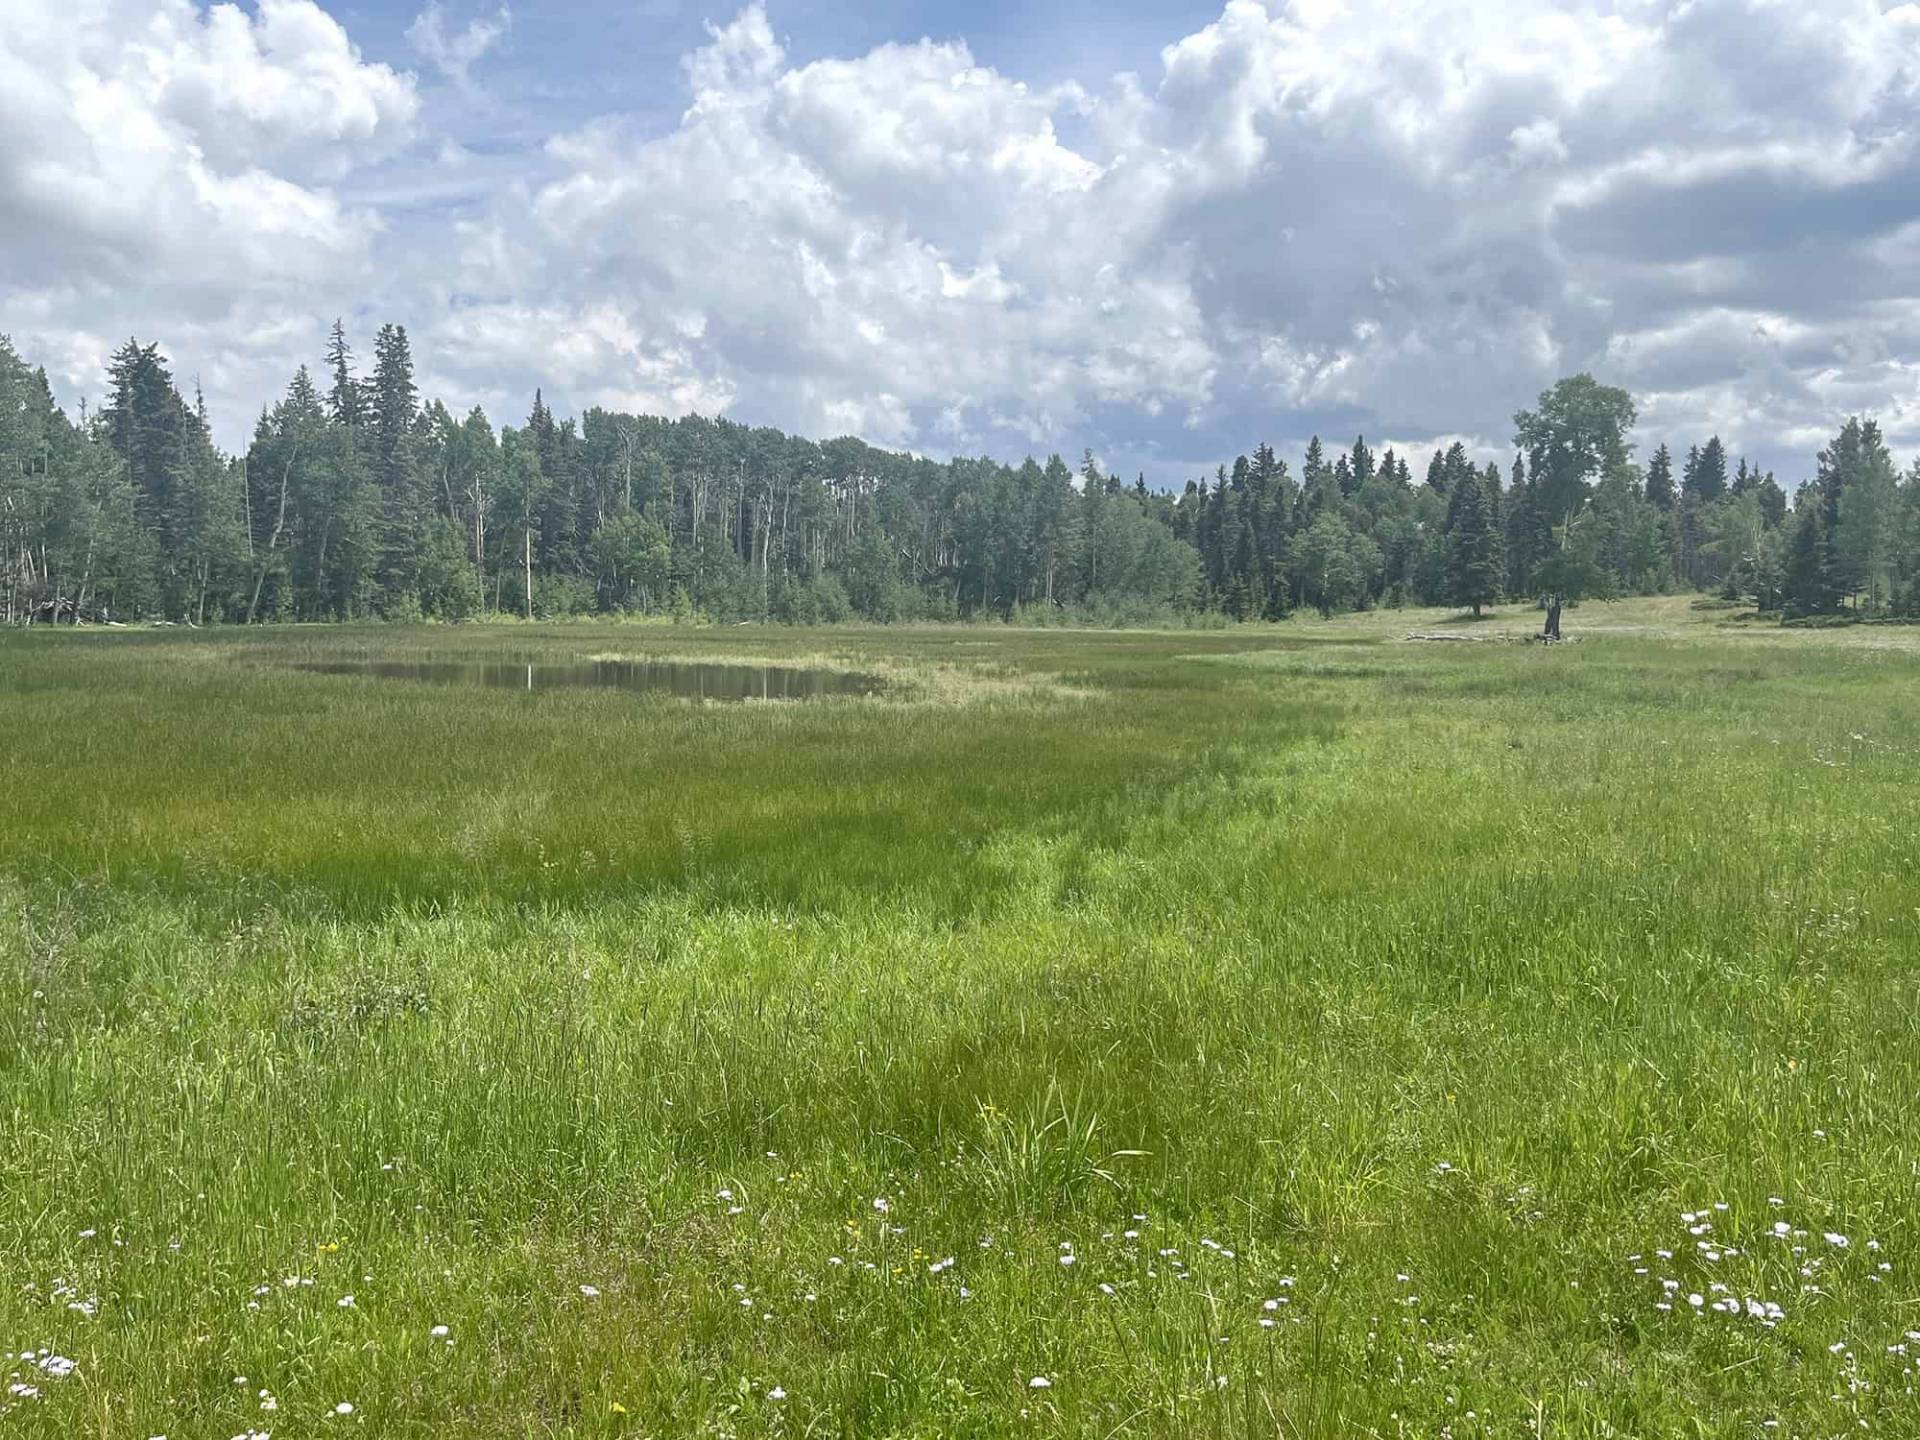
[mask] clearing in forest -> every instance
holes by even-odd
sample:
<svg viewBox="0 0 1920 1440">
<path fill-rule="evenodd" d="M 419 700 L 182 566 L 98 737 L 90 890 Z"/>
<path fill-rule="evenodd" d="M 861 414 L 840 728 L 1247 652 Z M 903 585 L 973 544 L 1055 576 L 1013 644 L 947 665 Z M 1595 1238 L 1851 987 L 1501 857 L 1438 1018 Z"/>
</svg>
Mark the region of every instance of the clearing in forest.
<svg viewBox="0 0 1920 1440">
<path fill-rule="evenodd" d="M 1920 630 L 1779 631 L 1665 600 L 1569 610 L 1570 645 L 1408 643 L 1458 623 L 1436 611 L 1188 632 L 455 627 L 0 634 L 0 1348 L 8 1349 L 0 1431 L 22 1437 L 843 1435 L 1728 1436 L 1914 1433 L 1920 1322 L 1920 1002 L 1912 963 L 1920 908 Z M 704 703 L 667 689 L 443 683 L 321 669 L 366 665 L 720 664 L 872 677 L 851 693 Z M 1473 633 L 1537 630 L 1538 614 L 1504 611 Z"/>
</svg>

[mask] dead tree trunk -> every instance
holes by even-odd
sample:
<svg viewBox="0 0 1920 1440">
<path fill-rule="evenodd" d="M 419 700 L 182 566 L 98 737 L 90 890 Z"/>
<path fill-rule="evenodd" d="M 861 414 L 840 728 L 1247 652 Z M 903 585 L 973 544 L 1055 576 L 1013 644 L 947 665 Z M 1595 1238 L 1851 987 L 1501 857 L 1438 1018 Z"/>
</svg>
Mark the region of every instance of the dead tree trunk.
<svg viewBox="0 0 1920 1440">
<path fill-rule="evenodd" d="M 265 556 L 260 560 L 246 621 L 250 625 L 255 621 L 267 571 L 272 561 L 285 525 L 291 469 L 298 456 L 299 450 L 297 444 L 283 469 L 276 519 Z"/>
</svg>

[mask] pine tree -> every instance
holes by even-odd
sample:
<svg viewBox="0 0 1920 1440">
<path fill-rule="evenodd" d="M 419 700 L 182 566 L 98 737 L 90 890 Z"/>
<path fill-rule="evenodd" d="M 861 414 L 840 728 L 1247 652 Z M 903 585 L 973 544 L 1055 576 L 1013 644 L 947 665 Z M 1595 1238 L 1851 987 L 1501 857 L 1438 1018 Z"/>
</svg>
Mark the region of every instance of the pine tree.
<svg viewBox="0 0 1920 1440">
<path fill-rule="evenodd" d="M 1889 467 L 1876 425 L 1850 416 L 1832 442 L 1819 453 L 1816 477 L 1797 497 L 1794 529 L 1788 548 L 1783 602 L 1789 614 L 1812 615 L 1836 612 L 1859 582 L 1857 563 L 1864 548 L 1856 537 L 1851 556 L 1843 546 L 1843 517 L 1849 507 L 1847 495 L 1873 471 Z M 1865 480 L 1871 486 L 1878 487 L 1878 478 Z M 1860 516 L 1858 504 L 1851 507 Z"/>
<path fill-rule="evenodd" d="M 404 610 L 417 601 L 417 573 L 422 549 L 425 509 L 415 453 L 415 425 L 419 409 L 409 344 L 404 327 L 387 323 L 376 337 L 371 413 L 373 478 L 380 497 L 378 578 L 382 607 Z"/>
<path fill-rule="evenodd" d="M 1756 492 L 1768 527 L 1777 528 L 1784 523 L 1788 508 L 1788 501 L 1784 491 L 1777 481 L 1772 471 L 1767 471 L 1756 484 Z"/>
<path fill-rule="evenodd" d="M 1813 500 L 1801 507 L 1795 519 L 1788 547 L 1783 588 L 1784 610 L 1789 617 L 1831 613 L 1839 608 L 1840 594 L 1830 579 L 1833 567 L 1830 541 L 1821 518 L 1818 500 Z"/>
<path fill-rule="evenodd" d="M 1508 593 L 1516 598 L 1537 594 L 1536 572 L 1552 547 L 1552 536 L 1549 521 L 1539 501 L 1537 480 L 1531 474 L 1515 485 L 1508 495 L 1506 549 Z"/>
<path fill-rule="evenodd" d="M 1375 476 L 1375 463 L 1373 455 L 1362 436 L 1357 436 L 1348 457 L 1348 469 L 1342 483 L 1343 494 L 1353 496 Z"/>
<path fill-rule="evenodd" d="M 1322 443 L 1318 435 L 1313 435 L 1304 454 L 1301 485 L 1304 493 L 1311 493 L 1318 489 L 1328 474 Z"/>
<path fill-rule="evenodd" d="M 1483 483 L 1470 468 L 1451 486 L 1447 532 L 1448 578 L 1450 594 L 1455 603 L 1470 606 L 1475 617 L 1480 617 L 1482 606 L 1500 597 L 1504 580 L 1504 559 L 1501 538 Z"/>
<path fill-rule="evenodd" d="M 1217 467 L 1214 484 L 1208 499 L 1206 529 L 1208 546 L 1202 557 L 1206 583 L 1216 605 L 1223 604 L 1231 584 L 1231 562 L 1239 541 L 1237 508 L 1229 503 L 1229 484 L 1225 467 Z"/>
<path fill-rule="evenodd" d="M 510 605 L 530 620 L 534 613 L 534 556 L 538 541 L 537 533 L 545 486 L 537 448 L 528 433 L 504 427 L 501 433 L 501 467 L 494 498 L 497 519 L 493 527 L 507 536 L 499 575 L 504 582 L 509 575 Z"/>
<path fill-rule="evenodd" d="M 1248 471 L 1249 529 L 1254 553 L 1255 592 L 1260 596 L 1259 609 L 1270 619 L 1285 614 L 1287 589 L 1283 581 L 1283 553 L 1293 507 L 1292 484 L 1284 461 L 1279 460 L 1270 446 L 1263 442 L 1255 451 Z"/>
<path fill-rule="evenodd" d="M 1645 478 L 1645 499 L 1662 512 L 1670 512 L 1674 508 L 1676 497 L 1671 454 L 1666 444 L 1662 443 L 1656 449 L 1650 461 Z"/>
<path fill-rule="evenodd" d="M 1696 495 L 1703 507 L 1717 500 L 1728 491 L 1727 459 L 1725 447 L 1718 436 L 1714 434 L 1703 447 L 1698 447 L 1690 451 L 1682 486 L 1682 495 Z"/>
<path fill-rule="evenodd" d="M 1860 422 L 1854 469 L 1841 490 L 1833 526 L 1833 542 L 1837 587 L 1845 594 L 1862 596 L 1867 610 L 1879 610 L 1891 599 L 1896 531 L 1900 517 L 1900 500 L 1894 466 L 1875 420 Z"/>
<path fill-rule="evenodd" d="M 336 318 L 331 331 L 326 357 L 327 366 L 333 380 L 328 399 L 329 415 L 334 422 L 353 428 L 363 423 L 368 409 L 365 385 L 352 374 L 352 351 L 346 339 L 342 320 Z"/>
<path fill-rule="evenodd" d="M 191 441 L 196 423 L 179 395 L 156 345 L 142 346 L 131 338 L 113 357 L 109 372 L 111 395 L 103 416 L 108 442 L 126 465 L 138 523 L 152 538 L 161 613 L 173 618 L 189 617 L 193 572 L 189 559 L 196 513 L 186 494 Z"/>
<path fill-rule="evenodd" d="M 538 388 L 525 429 L 539 456 L 543 482 L 536 566 L 544 573 L 577 573 L 580 563 L 580 507 L 578 493 L 578 438 L 572 421 L 558 422 L 545 404 L 542 393 Z M 736 529 L 741 469 L 738 465 L 727 467 L 722 488 L 733 499 L 721 524 L 730 533 Z"/>
</svg>

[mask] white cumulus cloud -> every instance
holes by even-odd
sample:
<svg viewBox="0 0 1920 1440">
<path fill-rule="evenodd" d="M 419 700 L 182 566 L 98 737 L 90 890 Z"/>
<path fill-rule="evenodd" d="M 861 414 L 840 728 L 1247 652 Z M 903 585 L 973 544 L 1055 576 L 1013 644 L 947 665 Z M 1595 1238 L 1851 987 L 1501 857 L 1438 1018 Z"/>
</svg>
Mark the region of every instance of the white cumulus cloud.
<svg viewBox="0 0 1920 1440">
<path fill-rule="evenodd" d="M 263 0 L 252 15 L 231 4 L 202 9 L 186 0 L 8 0 L 0 9 L 0 234 L 5 236 L 6 265 L 0 272 L 0 311 L 28 351 L 44 350 L 74 391 L 96 390 L 104 350 L 96 341 L 162 314 L 175 323 L 174 343 L 191 331 L 215 337 L 207 367 L 245 373 L 245 390 L 257 383 L 244 359 L 279 329 L 286 305 L 365 262 L 380 230 L 380 217 L 343 204 L 329 185 L 354 167 L 393 151 L 411 137 L 418 109 L 411 77 L 363 60 L 339 23 L 311 0 Z"/>
<path fill-rule="evenodd" d="M 57 357 L 151 315 L 252 405 L 285 382 L 266 362 L 313 349 L 344 294 L 411 328 L 427 386 L 518 416 L 537 383 L 554 403 L 714 409 L 754 422 L 943 450 L 1093 449 L 1169 482 L 1262 440 L 1465 438 L 1490 455 L 1510 441 L 1510 414 L 1559 374 L 1590 367 L 1640 394 L 1646 435 L 1683 444 L 1709 431 L 1786 468 L 1848 408 L 1880 410 L 1897 445 L 1919 445 L 1920 6 L 1864 0 L 1232 0 L 1193 34 L 1171 35 L 1143 73 L 1046 83 L 982 63 L 964 40 L 910 40 L 804 61 L 778 31 L 781 10 L 747 5 L 655 81 L 680 87 L 672 109 L 623 111 L 612 87 L 594 119 L 548 126 L 540 144 L 506 155 L 483 135 L 425 133 L 411 78 L 368 60 L 313 0 L 265 0 L 256 14 L 181 0 L 11 0 L 0 17 L 0 219 L 10 236 L 7 304 Z M 506 11 L 449 12 L 433 3 L 408 32 L 419 54 L 456 82 L 506 34 Z M 481 203 L 438 214 L 423 199 L 456 170 L 485 177 Z"/>
</svg>

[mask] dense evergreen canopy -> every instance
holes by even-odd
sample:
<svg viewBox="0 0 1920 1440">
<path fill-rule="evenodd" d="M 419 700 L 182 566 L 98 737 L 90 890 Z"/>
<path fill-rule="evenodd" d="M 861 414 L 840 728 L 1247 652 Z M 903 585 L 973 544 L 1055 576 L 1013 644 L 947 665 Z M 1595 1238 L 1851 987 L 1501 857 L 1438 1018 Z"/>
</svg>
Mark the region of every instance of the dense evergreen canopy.
<svg viewBox="0 0 1920 1440">
<path fill-rule="evenodd" d="M 325 391 L 303 367 L 259 421 L 245 455 L 227 458 L 214 447 L 203 405 L 184 401 L 157 346 L 128 341 L 111 359 L 108 404 L 74 421 L 56 406 L 45 378 L 0 338 L 0 604 L 11 622 L 156 618 L 190 622 L 645 611 L 787 621 L 1068 616 L 1113 621 L 1211 613 L 1242 620 L 1400 604 L 1486 604 L 1696 588 L 1791 614 L 1920 612 L 1920 464 L 1901 479 L 1873 420 L 1848 419 L 1791 507 L 1775 477 L 1729 461 L 1718 436 L 1688 451 L 1678 482 L 1665 444 L 1641 467 L 1631 456 L 1632 398 L 1585 375 L 1564 379 L 1516 416 L 1512 472 L 1477 467 L 1459 442 L 1431 456 L 1418 483 L 1407 458 L 1357 439 L 1331 461 L 1316 437 L 1296 473 L 1266 444 L 1174 495 L 1103 473 L 1089 452 L 1075 474 L 1058 456 L 1013 466 L 974 457 L 940 463 L 842 438 L 819 443 L 723 420 L 588 413 L 559 420 L 537 392 L 524 426 L 496 429 L 478 408 L 462 418 L 418 394 L 406 329 L 382 326 L 365 378 L 339 323 L 325 352 Z"/>
</svg>

